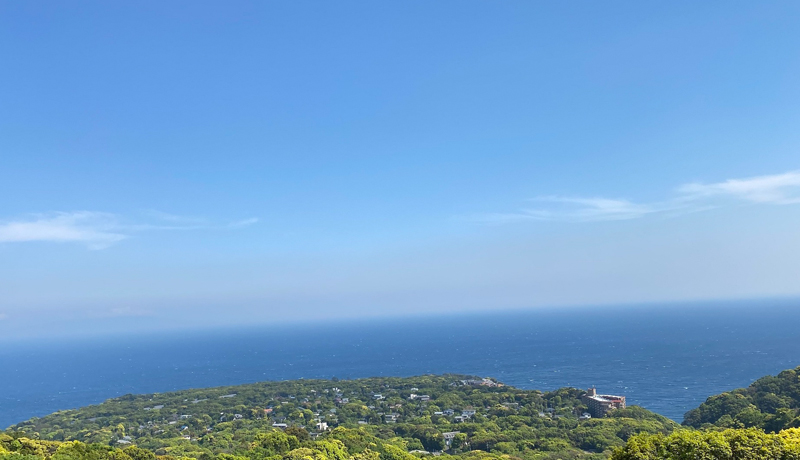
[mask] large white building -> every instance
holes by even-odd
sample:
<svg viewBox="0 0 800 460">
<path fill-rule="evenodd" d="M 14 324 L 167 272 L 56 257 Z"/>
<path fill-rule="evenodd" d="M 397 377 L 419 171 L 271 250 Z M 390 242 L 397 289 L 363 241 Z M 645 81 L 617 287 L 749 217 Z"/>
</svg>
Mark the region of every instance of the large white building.
<svg viewBox="0 0 800 460">
<path fill-rule="evenodd" d="M 582 402 L 587 405 L 589 412 L 594 417 L 603 417 L 610 411 L 616 409 L 624 409 L 626 406 L 626 399 L 624 396 L 608 395 L 603 395 L 597 394 L 596 388 L 592 388 L 587 391 L 587 394 L 582 397 Z"/>
</svg>

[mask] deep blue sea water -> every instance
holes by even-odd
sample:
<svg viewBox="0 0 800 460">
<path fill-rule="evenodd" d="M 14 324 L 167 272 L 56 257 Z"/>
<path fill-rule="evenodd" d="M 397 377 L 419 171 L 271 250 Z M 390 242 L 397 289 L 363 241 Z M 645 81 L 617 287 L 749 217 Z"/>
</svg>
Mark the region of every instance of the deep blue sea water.
<svg viewBox="0 0 800 460">
<path fill-rule="evenodd" d="M 0 427 L 57 410 L 82 406 L 127 393 L 144 393 L 261 381 L 306 378 L 353 378 L 373 376 L 406 376 L 430 373 L 457 373 L 492 376 L 516 387 L 547 390 L 565 386 L 585 388 L 595 385 L 601 392 L 626 395 L 630 404 L 638 404 L 679 421 L 685 413 L 711 395 L 750 384 L 756 378 L 800 365 L 800 301 L 760 302 L 608 308 L 543 310 L 511 313 L 430 317 L 413 319 L 331 322 L 326 324 L 264 326 L 250 329 L 117 337 L 91 340 L 5 345 L 0 350 Z"/>
</svg>

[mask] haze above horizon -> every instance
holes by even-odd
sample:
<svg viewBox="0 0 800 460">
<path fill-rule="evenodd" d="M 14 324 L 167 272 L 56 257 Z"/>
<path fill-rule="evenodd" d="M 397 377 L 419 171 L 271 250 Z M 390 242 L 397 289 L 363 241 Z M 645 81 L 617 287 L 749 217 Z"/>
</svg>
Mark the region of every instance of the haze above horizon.
<svg viewBox="0 0 800 460">
<path fill-rule="evenodd" d="M 0 7 L 0 51 L 4 64 L 0 108 L 0 324 L 3 337 L 36 337 L 76 328 L 83 332 L 204 327 L 296 320 L 504 310 L 541 307 L 800 296 L 800 85 L 800 35 L 796 33 L 800 3 L 571 3 L 414 1 L 393 3 L 136 2 L 7 3 Z"/>
</svg>

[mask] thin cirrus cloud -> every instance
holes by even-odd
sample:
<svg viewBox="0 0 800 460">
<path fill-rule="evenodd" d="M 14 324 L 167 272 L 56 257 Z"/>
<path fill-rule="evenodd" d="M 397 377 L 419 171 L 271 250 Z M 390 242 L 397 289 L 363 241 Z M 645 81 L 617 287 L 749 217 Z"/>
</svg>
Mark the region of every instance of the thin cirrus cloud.
<svg viewBox="0 0 800 460">
<path fill-rule="evenodd" d="M 154 222 L 132 223 L 124 221 L 116 214 L 88 211 L 62 212 L 46 214 L 36 214 L 24 219 L 0 222 L 0 243 L 48 242 L 67 243 L 78 243 L 86 245 L 89 249 L 98 250 L 107 248 L 139 232 L 158 230 L 186 230 L 228 228 L 240 228 L 259 222 L 256 218 L 247 219 L 223 225 L 214 225 L 202 219 L 188 218 L 160 213 Z"/>
<path fill-rule="evenodd" d="M 474 216 L 473 220 L 484 223 L 498 224 L 531 221 L 561 221 L 584 222 L 622 220 L 636 219 L 655 214 L 667 214 L 674 215 L 701 211 L 722 206 L 735 202 L 745 202 L 757 204 L 787 205 L 800 203 L 800 171 L 792 171 L 780 174 L 759 176 L 741 179 L 732 179 L 715 183 L 690 183 L 679 186 L 672 198 L 658 202 L 638 203 L 623 199 L 613 199 L 600 197 L 582 198 L 554 196 L 537 197 L 532 200 L 537 206 L 510 213 L 493 213 Z"/>
<path fill-rule="evenodd" d="M 761 176 L 745 179 L 732 179 L 722 182 L 709 184 L 695 183 L 687 184 L 678 188 L 679 192 L 695 199 L 724 196 L 728 196 L 756 203 L 789 204 L 800 203 L 800 171 L 793 171 L 781 174 Z"/>
<path fill-rule="evenodd" d="M 256 223 L 260 220 L 257 218 L 247 218 L 249 219 L 245 219 L 229 223 L 226 227 L 229 228 L 240 228 L 248 226 Z"/>
</svg>

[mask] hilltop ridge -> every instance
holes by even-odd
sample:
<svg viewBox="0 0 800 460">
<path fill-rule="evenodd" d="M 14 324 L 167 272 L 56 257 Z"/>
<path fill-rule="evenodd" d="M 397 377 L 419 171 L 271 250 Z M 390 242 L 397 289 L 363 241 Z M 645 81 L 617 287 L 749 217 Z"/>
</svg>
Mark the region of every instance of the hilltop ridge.
<svg viewBox="0 0 800 460">
<path fill-rule="evenodd" d="M 774 376 L 766 376 L 758 379 L 746 388 L 741 388 L 711 396 L 697 408 L 687 412 L 683 424 L 696 428 L 707 426 L 727 428 L 759 428 L 769 432 L 777 432 L 787 428 L 800 427 L 800 366 L 794 369 L 785 370 Z"/>
</svg>

